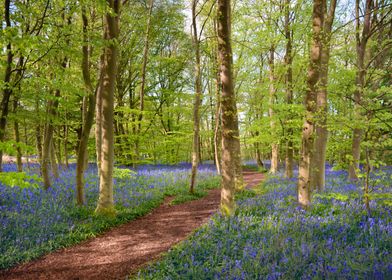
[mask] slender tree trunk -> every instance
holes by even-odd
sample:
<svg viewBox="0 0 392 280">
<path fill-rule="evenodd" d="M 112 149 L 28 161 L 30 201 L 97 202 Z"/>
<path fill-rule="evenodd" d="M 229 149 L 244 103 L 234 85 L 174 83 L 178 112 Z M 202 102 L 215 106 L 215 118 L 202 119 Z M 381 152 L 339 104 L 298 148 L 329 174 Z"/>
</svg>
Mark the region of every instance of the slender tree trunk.
<svg viewBox="0 0 392 280">
<path fill-rule="evenodd" d="M 356 180 L 358 179 L 357 172 L 359 168 L 360 152 L 360 148 L 362 136 L 363 132 L 360 124 L 362 119 L 361 111 L 361 107 L 362 97 L 365 85 L 365 78 L 366 74 L 365 63 L 365 58 L 367 43 L 369 36 L 371 24 L 371 20 L 373 4 L 373 0 L 366 0 L 366 4 L 364 16 L 364 20 L 362 32 L 362 37 L 360 34 L 360 29 L 359 0 L 356 0 L 356 42 L 357 62 L 356 85 L 356 89 L 354 93 L 354 99 L 355 103 L 354 107 L 355 113 L 355 117 L 359 124 L 355 126 L 353 130 L 352 143 L 352 161 L 349 167 L 349 178 Z"/>
<path fill-rule="evenodd" d="M 140 106 L 139 108 L 140 112 L 138 118 L 137 132 L 135 144 L 135 157 L 137 161 L 140 161 L 140 139 L 142 126 L 144 106 L 145 93 L 146 77 L 146 72 L 148 60 L 149 45 L 149 41 L 151 25 L 152 9 L 153 11 L 154 0 L 149 0 L 149 9 L 146 27 L 145 35 L 144 40 L 143 59 L 141 73 L 141 79 L 140 96 L 139 94 L 140 100 Z"/>
<path fill-rule="evenodd" d="M 53 138 L 54 128 L 53 119 L 56 117 L 60 94 L 60 90 L 56 90 L 54 95 L 55 99 L 54 101 L 48 101 L 48 113 L 49 119 L 44 131 L 44 140 L 42 154 L 42 162 L 41 171 L 43 178 L 44 184 L 44 188 L 47 189 L 51 187 L 50 175 L 51 151 Z"/>
<path fill-rule="evenodd" d="M 96 97 L 92 83 L 90 73 L 90 66 L 91 46 L 89 45 L 88 32 L 88 18 L 85 10 L 83 7 L 82 11 L 84 44 L 82 48 L 83 57 L 82 64 L 82 70 L 84 82 L 85 87 L 88 94 L 87 99 L 83 108 L 83 121 L 81 137 L 80 137 L 77 154 L 76 183 L 76 194 L 77 204 L 80 206 L 85 204 L 84 185 L 84 173 L 88 163 L 88 142 L 90 133 L 94 120 L 94 112 L 96 104 Z M 98 143 L 98 137 L 97 140 Z"/>
<path fill-rule="evenodd" d="M 262 161 L 262 157 L 259 145 L 261 145 L 257 142 L 253 145 L 255 145 L 256 157 L 257 166 L 260 168 L 264 169 L 264 165 Z"/>
<path fill-rule="evenodd" d="M 13 103 L 13 113 L 15 114 L 14 118 L 14 134 L 16 145 L 17 156 L 16 158 L 17 164 L 17 168 L 18 172 L 22 172 L 23 170 L 22 157 L 22 153 L 20 145 L 21 141 L 20 141 L 19 122 L 17 119 L 16 115 L 18 104 L 18 100 L 15 95 Z"/>
<path fill-rule="evenodd" d="M 60 162 L 57 160 L 56 159 L 56 149 L 55 142 L 52 138 L 50 150 L 50 158 L 51 168 L 54 178 L 59 178 L 59 174 L 58 167 Z"/>
<path fill-rule="evenodd" d="M 241 157 L 239 149 L 239 139 L 238 120 L 232 73 L 232 66 L 231 31 L 231 24 L 230 20 L 231 16 L 231 0 L 218 0 L 218 12 L 217 16 L 218 26 L 218 47 L 220 66 L 220 73 L 222 88 L 222 98 L 221 102 L 222 116 L 222 180 L 221 203 L 221 210 L 224 215 L 229 215 L 233 214 L 236 208 L 234 198 L 237 182 L 236 176 L 240 170 L 236 170 L 236 163 L 241 161 Z"/>
<path fill-rule="evenodd" d="M 324 190 L 325 186 L 325 175 L 326 153 L 328 136 L 327 123 L 328 106 L 327 99 L 328 73 L 329 69 L 328 65 L 330 56 L 330 43 L 332 32 L 332 26 L 334 19 L 336 4 L 337 0 L 331 0 L 329 9 L 327 9 L 327 1 L 324 1 L 324 15 L 325 21 L 323 26 L 322 41 L 322 48 L 320 66 L 319 89 L 317 93 L 317 120 L 315 128 L 315 145 L 314 149 L 315 151 L 313 160 L 314 164 L 312 179 L 312 188 L 320 192 Z"/>
<path fill-rule="evenodd" d="M 59 126 L 58 131 L 59 135 L 57 143 L 57 146 L 55 141 L 53 141 L 55 149 L 54 151 L 57 153 L 55 153 L 57 160 L 59 168 L 60 166 L 61 168 L 63 164 L 62 151 L 62 146 L 61 133 L 61 129 Z"/>
<path fill-rule="evenodd" d="M 193 39 L 193 43 L 195 51 L 195 95 L 193 111 L 193 135 L 192 158 L 191 180 L 190 185 L 190 193 L 194 193 L 194 187 L 196 182 L 197 168 L 199 163 L 200 153 L 200 115 L 199 110 L 201 102 L 202 89 L 201 80 L 201 71 L 199 37 L 198 38 L 197 19 L 196 10 L 197 4 L 197 0 L 192 0 L 192 17 Z"/>
<path fill-rule="evenodd" d="M 65 166 L 68 170 L 69 166 L 68 155 L 68 126 L 66 125 L 65 124 L 63 128 L 64 138 L 63 144 L 64 146 L 64 160 Z"/>
<path fill-rule="evenodd" d="M 274 110 L 273 108 L 275 101 L 276 96 L 275 81 L 274 56 L 275 52 L 275 46 L 271 45 L 269 52 L 269 58 L 268 63 L 269 61 L 269 111 L 270 123 L 271 133 L 274 139 L 271 145 L 271 162 L 270 173 L 275 175 L 278 170 L 278 160 L 279 151 L 278 144 L 276 141 L 277 136 L 276 133 L 276 124 L 274 118 Z"/>
<path fill-rule="evenodd" d="M 219 85 L 219 81 L 217 79 L 216 100 L 215 117 L 214 138 L 214 149 L 215 163 L 217 171 L 218 174 L 221 175 L 221 161 L 219 145 L 221 142 L 221 132 L 220 128 L 221 124 L 221 105 Z"/>
<path fill-rule="evenodd" d="M 286 80 L 286 100 L 288 105 L 291 106 L 293 103 L 293 85 L 292 62 L 293 58 L 292 57 L 292 35 L 290 17 L 290 0 L 285 0 L 285 27 L 286 47 L 286 51 L 284 59 L 285 65 L 287 67 Z M 285 178 L 293 178 L 293 158 L 294 154 L 293 147 L 293 128 L 288 127 L 287 132 L 286 153 L 285 158 Z M 289 110 L 291 111 L 291 107 Z"/>
<path fill-rule="evenodd" d="M 222 139 L 221 128 L 221 90 L 220 71 L 219 58 L 214 54 L 215 76 L 215 94 L 216 98 L 215 115 L 214 140 L 214 152 L 216 169 L 218 174 L 221 175 L 221 152 L 220 147 Z M 217 23 L 214 19 L 214 32 L 217 37 Z M 218 54 L 218 50 L 214 49 L 214 53 Z"/>
<path fill-rule="evenodd" d="M 101 153 L 100 157 L 101 161 L 99 174 L 100 176 L 99 197 L 96 210 L 96 213 L 107 215 L 114 215 L 113 184 L 114 152 L 114 95 L 117 70 L 117 65 L 118 49 L 117 42 L 119 31 L 119 16 L 121 0 L 107 0 L 108 5 L 112 9 L 114 13 L 106 13 L 104 23 L 104 39 L 108 42 L 108 46 L 104 47 L 102 64 L 100 65 L 101 78 L 98 90 L 98 95 L 101 100 L 101 107 L 99 111 L 101 115 L 100 123 L 96 124 L 101 126 Z"/>
<path fill-rule="evenodd" d="M 43 153 L 42 142 L 42 138 L 41 125 L 39 124 L 37 125 L 36 126 L 36 131 L 35 129 L 36 135 L 35 133 L 36 139 L 36 147 L 38 159 L 38 163 L 39 163 L 41 167 L 43 164 Z"/>
<path fill-rule="evenodd" d="M 29 144 L 27 133 L 27 129 L 26 120 L 24 120 L 24 141 L 26 146 L 30 145 Z M 29 158 L 30 154 L 26 154 L 26 161 L 27 167 L 29 170 L 30 166 L 30 162 Z"/>
<path fill-rule="evenodd" d="M 6 128 L 9 109 L 9 104 L 10 98 L 12 94 L 12 86 L 10 85 L 11 79 L 13 54 L 12 49 L 11 42 L 7 42 L 6 51 L 7 57 L 4 76 L 4 85 L 3 94 L 0 105 L 0 142 L 4 142 L 5 138 L 5 130 Z M 10 11 L 10 0 L 5 0 L 4 11 L 4 16 L 5 20 L 6 28 L 11 28 Z M 2 160 L 3 152 L 0 148 L 0 172 L 2 172 Z"/>
<path fill-rule="evenodd" d="M 104 62 L 105 56 L 106 55 L 102 54 L 100 60 L 100 78 L 98 88 L 96 94 L 96 100 L 95 121 L 95 135 L 97 164 L 98 174 L 100 177 L 102 158 L 102 121 L 103 123 L 102 116 L 102 94 L 103 90 L 99 89 L 104 86 L 102 85 L 104 77 Z"/>
<path fill-rule="evenodd" d="M 307 90 L 305 98 L 306 115 L 302 131 L 302 138 L 301 155 L 299 165 L 298 192 L 298 202 L 303 208 L 307 208 L 311 202 L 311 166 L 310 164 L 312 160 L 314 143 L 314 117 L 316 112 L 317 92 L 317 84 L 319 80 L 320 73 L 320 66 L 322 46 L 322 28 L 324 20 L 323 5 L 323 0 L 313 0 L 313 13 L 312 17 L 313 21 L 313 31 L 312 42 L 310 52 L 310 61 L 307 80 Z"/>
</svg>

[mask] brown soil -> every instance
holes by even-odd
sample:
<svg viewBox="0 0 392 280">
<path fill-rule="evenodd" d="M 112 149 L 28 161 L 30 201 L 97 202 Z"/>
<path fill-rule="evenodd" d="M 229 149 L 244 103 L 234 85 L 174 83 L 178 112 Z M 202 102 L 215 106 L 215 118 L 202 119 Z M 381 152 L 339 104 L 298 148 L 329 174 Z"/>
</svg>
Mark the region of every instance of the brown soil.
<svg viewBox="0 0 392 280">
<path fill-rule="evenodd" d="M 123 279 L 131 273 L 136 271 L 149 262 L 158 258 L 161 253 L 165 252 L 174 245 L 183 240 L 196 229 L 208 221 L 211 215 L 219 209 L 220 197 L 220 190 L 216 189 L 210 191 L 207 196 L 199 200 L 193 201 L 178 205 L 170 206 L 169 203 L 171 199 L 167 197 L 163 204 L 147 215 L 111 230 L 96 238 L 86 241 L 74 246 L 51 253 L 37 260 L 20 265 L 7 271 L 0 271 L 0 279 L 57 279 Z M 258 184 L 263 178 L 262 174 L 254 172 L 244 172 L 244 179 L 248 187 L 252 187 Z"/>
</svg>

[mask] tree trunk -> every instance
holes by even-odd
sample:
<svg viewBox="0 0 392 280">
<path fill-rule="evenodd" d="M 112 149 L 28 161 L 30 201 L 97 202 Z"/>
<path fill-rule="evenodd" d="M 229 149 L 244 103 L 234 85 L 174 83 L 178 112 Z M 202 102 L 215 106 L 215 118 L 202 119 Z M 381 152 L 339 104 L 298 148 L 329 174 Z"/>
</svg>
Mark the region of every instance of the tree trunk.
<svg viewBox="0 0 392 280">
<path fill-rule="evenodd" d="M 7 59 L 5 68 L 4 79 L 3 95 L 1 100 L 0 109 L 1 110 L 0 115 L 0 142 L 4 142 L 5 138 L 5 130 L 6 128 L 9 109 L 9 104 L 10 98 L 12 94 L 12 88 L 10 84 L 11 80 L 13 55 L 11 43 L 9 41 L 6 47 Z M 10 0 L 5 0 L 4 13 L 6 28 L 11 28 L 10 11 Z M 0 172 L 2 172 L 2 160 L 3 152 L 0 148 Z"/>
<path fill-rule="evenodd" d="M 273 137 L 273 141 L 271 145 L 271 161 L 270 174 L 276 174 L 278 170 L 278 160 L 279 151 L 278 144 L 276 141 L 277 137 L 276 132 L 276 124 L 274 118 L 274 111 L 273 107 L 275 102 L 276 95 L 275 82 L 274 56 L 275 50 L 275 46 L 271 45 L 269 52 L 269 61 L 268 59 L 269 65 L 269 111 L 270 123 L 271 133 Z"/>
<path fill-rule="evenodd" d="M 317 92 L 317 85 L 319 80 L 322 45 L 322 28 L 324 20 L 323 5 L 323 0 L 313 0 L 313 12 L 312 16 L 313 22 L 313 31 L 312 42 L 310 52 L 310 61 L 307 80 L 307 89 L 305 99 L 306 114 L 302 132 L 302 138 L 301 155 L 299 164 L 298 193 L 298 202 L 303 208 L 307 208 L 311 202 L 311 166 L 310 164 L 312 160 L 314 143 L 314 117 L 316 112 Z"/>
<path fill-rule="evenodd" d="M 202 91 L 201 78 L 200 50 L 200 45 L 197 26 L 197 16 L 196 14 L 197 0 L 192 0 L 192 17 L 193 39 L 193 43 L 195 51 L 195 95 L 193 111 L 193 134 L 192 157 L 191 182 L 190 183 L 190 193 L 194 193 L 194 187 L 196 181 L 197 169 L 199 163 L 200 151 L 200 111 L 199 113 L 200 108 Z"/>
<path fill-rule="evenodd" d="M 230 215 L 234 213 L 235 209 L 235 205 L 234 196 L 237 185 L 243 183 L 238 181 L 238 171 L 236 164 L 241 161 L 241 157 L 239 149 L 239 139 L 238 120 L 236 104 L 236 100 L 234 92 L 232 72 L 232 58 L 230 17 L 231 19 L 231 0 L 218 0 L 218 12 L 217 16 L 218 26 L 218 48 L 220 63 L 220 73 L 222 88 L 222 98 L 221 102 L 222 118 L 222 180 L 221 203 L 221 210 L 224 215 Z"/>
<path fill-rule="evenodd" d="M 56 151 L 55 142 L 52 138 L 50 150 L 50 157 L 51 167 L 54 178 L 59 178 L 59 174 L 58 167 L 60 163 L 57 159 L 56 161 Z"/>
<path fill-rule="evenodd" d="M 85 9 L 82 7 L 83 31 L 84 44 L 82 48 L 83 57 L 82 64 L 82 70 L 84 83 L 87 93 L 87 102 L 84 102 L 83 111 L 83 120 L 81 138 L 80 136 L 77 154 L 76 181 L 76 194 L 77 204 L 80 206 L 85 204 L 84 185 L 84 173 L 88 163 L 88 142 L 90 133 L 94 120 L 94 112 L 96 104 L 96 97 L 92 83 L 90 73 L 90 66 L 91 46 L 89 45 L 88 32 L 88 18 Z"/>
<path fill-rule="evenodd" d="M 262 161 L 262 156 L 261 154 L 259 145 L 261 145 L 257 142 L 255 143 L 254 144 L 256 152 L 256 158 L 257 166 L 262 169 L 264 169 L 264 165 Z"/>
<path fill-rule="evenodd" d="M 328 73 L 329 67 L 328 67 L 330 55 L 330 43 L 332 32 L 332 26 L 334 19 L 336 4 L 337 0 L 331 0 L 328 11 L 326 5 L 328 3 L 324 0 L 324 15 L 325 21 L 323 26 L 322 41 L 323 47 L 322 45 L 320 68 L 319 89 L 317 93 L 317 121 L 315 127 L 315 145 L 314 149 L 315 151 L 313 160 L 314 166 L 312 177 L 312 188 L 320 192 L 324 190 L 325 186 L 325 172 L 326 154 L 328 134 L 327 123 L 328 106 L 327 99 Z"/>
<path fill-rule="evenodd" d="M 358 180 L 357 171 L 359 169 L 360 151 L 361 140 L 363 132 L 360 123 L 362 119 L 361 111 L 361 107 L 362 97 L 365 85 L 365 78 L 366 74 L 365 63 L 365 56 L 367 44 L 369 37 L 371 23 L 372 9 L 373 0 L 366 0 L 366 5 L 364 15 L 364 20 L 362 32 L 362 37 L 360 34 L 360 29 L 359 0 L 356 0 L 356 42 L 357 62 L 356 85 L 356 89 L 354 93 L 354 97 L 355 105 L 354 104 L 355 118 L 359 124 L 355 126 L 353 130 L 352 143 L 352 160 L 349 167 L 349 179 Z"/>
<path fill-rule="evenodd" d="M 140 161 L 140 140 L 142 125 L 144 106 L 145 89 L 146 81 L 146 69 L 148 60 L 149 42 L 151 23 L 152 11 L 154 3 L 154 0 L 149 0 L 149 9 L 146 27 L 145 35 L 144 40 L 143 59 L 142 63 L 141 76 L 140 98 L 140 106 L 139 108 L 140 112 L 138 118 L 137 132 L 135 144 L 135 157 L 136 161 Z"/>
<path fill-rule="evenodd" d="M 63 128 L 64 136 L 64 143 L 63 141 L 64 149 L 64 160 L 65 166 L 68 170 L 69 166 L 68 155 L 68 126 L 66 125 L 65 124 Z"/>
<path fill-rule="evenodd" d="M 215 163 L 217 171 L 218 174 L 221 175 L 221 161 L 219 145 L 221 142 L 221 133 L 220 129 L 221 123 L 221 107 L 220 102 L 221 104 L 220 98 L 219 83 L 217 80 L 216 99 L 215 117 L 214 138 L 214 151 Z"/>
<path fill-rule="evenodd" d="M 19 123 L 17 119 L 16 115 L 18 104 L 18 100 L 15 96 L 13 103 L 13 108 L 14 118 L 14 134 L 15 138 L 17 155 L 16 158 L 17 164 L 17 168 L 18 172 L 22 172 L 23 170 L 22 157 L 22 153 L 20 145 L 21 144 L 20 137 L 19 127 Z"/>
<path fill-rule="evenodd" d="M 288 105 L 291 106 L 293 103 L 293 85 L 292 62 L 293 58 L 292 57 L 292 35 L 290 17 L 290 0 L 285 0 L 285 28 L 286 46 L 286 50 L 284 60 L 285 65 L 287 69 L 286 76 L 286 100 Z M 285 156 L 285 178 L 293 178 L 293 157 L 294 153 L 293 148 L 293 130 L 290 126 L 287 130 L 286 155 Z M 291 112 L 291 107 L 288 111 Z"/>
<path fill-rule="evenodd" d="M 55 141 L 53 141 L 55 149 L 55 154 L 57 159 L 58 167 L 62 167 L 63 163 L 62 154 L 62 148 L 61 131 L 61 127 L 59 127 L 58 130 L 59 138 L 57 142 L 57 147 Z"/>
<path fill-rule="evenodd" d="M 36 126 L 36 145 L 38 159 L 38 163 L 40 164 L 41 167 L 43 164 L 43 153 L 42 142 L 41 125 L 39 124 L 37 125 Z"/>
<path fill-rule="evenodd" d="M 24 118 L 24 141 L 26 146 L 30 145 L 29 144 L 27 133 L 27 128 L 26 121 Z M 30 162 L 29 158 L 30 154 L 26 154 L 26 160 L 27 168 L 30 169 Z"/>
<path fill-rule="evenodd" d="M 112 9 L 114 13 L 110 12 L 106 13 L 104 23 L 104 38 L 108 44 L 103 50 L 103 56 L 102 63 L 100 67 L 100 82 L 98 90 L 99 103 L 101 107 L 97 112 L 101 113 L 100 122 L 96 124 L 101 126 L 101 140 L 99 141 L 102 145 L 100 150 L 101 152 L 100 158 L 101 162 L 99 175 L 100 177 L 99 196 L 96 210 L 96 213 L 107 215 L 114 215 L 113 184 L 114 152 L 114 94 L 117 71 L 117 63 L 118 51 L 117 40 L 119 32 L 119 16 L 121 0 L 107 0 L 108 5 Z"/>
<path fill-rule="evenodd" d="M 48 102 L 48 115 L 49 119 L 44 131 L 44 140 L 42 154 L 42 161 L 41 172 L 43 177 L 44 183 L 44 188 L 47 189 L 51 187 L 50 175 L 51 151 L 53 138 L 54 128 L 53 120 L 56 116 L 59 100 L 60 94 L 60 90 L 55 90 L 55 99 L 53 102 L 51 101 Z"/>
<path fill-rule="evenodd" d="M 215 93 L 216 97 L 215 116 L 214 139 L 214 152 L 216 169 L 218 174 L 221 175 L 221 154 L 220 145 L 222 140 L 221 127 L 221 93 L 220 68 L 218 56 L 214 55 L 215 69 L 216 74 L 215 83 Z M 217 37 L 217 23 L 214 19 L 214 32 Z M 214 49 L 214 53 L 218 54 L 218 50 Z"/>
</svg>

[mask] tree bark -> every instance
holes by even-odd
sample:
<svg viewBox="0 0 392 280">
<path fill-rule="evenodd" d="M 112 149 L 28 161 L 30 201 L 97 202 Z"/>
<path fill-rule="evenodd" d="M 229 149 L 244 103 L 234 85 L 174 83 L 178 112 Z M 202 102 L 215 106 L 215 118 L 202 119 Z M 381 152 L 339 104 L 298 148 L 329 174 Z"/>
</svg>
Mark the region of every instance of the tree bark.
<svg viewBox="0 0 392 280">
<path fill-rule="evenodd" d="M 51 143 L 50 152 L 50 158 L 51 168 L 53 175 L 54 178 L 59 178 L 59 174 L 58 167 L 60 163 L 60 162 L 57 157 L 57 160 L 56 157 L 56 148 L 54 140 L 52 139 Z"/>
<path fill-rule="evenodd" d="M 42 138 L 41 125 L 40 124 L 36 125 L 35 133 L 36 139 L 36 147 L 38 159 L 38 163 L 42 166 L 43 158 L 42 154 L 43 154 L 42 142 Z"/>
<path fill-rule="evenodd" d="M 312 16 L 313 22 L 313 33 L 310 54 L 310 61 L 307 80 L 307 89 L 305 99 L 306 114 L 302 132 L 302 138 L 301 155 L 299 164 L 298 193 L 298 202 L 303 208 L 307 208 L 311 202 L 311 166 L 310 164 L 312 160 L 314 143 L 314 117 L 316 112 L 317 92 L 317 85 L 319 80 L 322 45 L 322 28 L 324 20 L 323 5 L 323 0 L 313 0 L 313 12 Z"/>
<path fill-rule="evenodd" d="M 239 141 L 238 118 L 237 114 L 236 101 L 233 84 L 232 69 L 231 29 L 230 24 L 231 0 L 218 0 L 218 12 L 217 16 L 218 28 L 218 48 L 220 64 L 220 73 L 222 88 L 222 98 L 221 102 L 222 118 L 222 180 L 221 203 L 221 210 L 224 215 L 230 215 L 234 213 L 236 207 L 234 196 L 237 184 L 243 182 L 238 182 L 238 171 L 236 164 L 241 161 L 241 157 L 239 149 Z"/>
<path fill-rule="evenodd" d="M 152 9 L 153 11 L 154 0 L 149 0 L 149 8 L 146 28 L 144 40 L 143 59 L 142 63 L 141 76 L 141 84 L 139 97 L 140 99 L 140 104 L 139 108 L 140 112 L 138 118 L 137 132 L 135 144 L 135 155 L 136 161 L 140 161 L 140 139 L 142 126 L 144 106 L 145 93 L 146 77 L 146 69 L 148 61 L 149 41 L 151 25 Z"/>
<path fill-rule="evenodd" d="M 13 104 L 14 122 L 14 134 L 16 145 L 17 157 L 16 155 L 17 167 L 18 172 L 22 172 L 23 170 L 22 157 L 22 153 L 20 145 L 21 141 L 20 140 L 19 121 L 17 119 L 16 115 L 18 104 L 18 100 L 15 96 L 14 99 Z"/>
<path fill-rule="evenodd" d="M 196 14 L 197 0 L 192 0 L 192 17 L 193 39 L 193 43 L 195 51 L 195 95 L 193 111 L 193 134 L 192 157 L 191 179 L 190 186 L 190 193 L 194 193 L 194 189 L 196 181 L 197 172 L 197 168 L 199 163 L 200 151 L 200 108 L 202 91 L 201 78 L 201 73 L 200 50 L 200 45 L 197 26 L 197 16 Z"/>
<path fill-rule="evenodd" d="M 56 116 L 59 102 L 60 94 L 60 90 L 56 90 L 54 96 L 56 100 L 48 102 L 48 118 L 49 116 L 48 122 L 44 130 L 44 139 L 42 153 L 42 160 L 41 171 L 43 178 L 44 184 L 44 188 L 46 189 L 50 188 L 51 184 L 50 175 L 51 151 L 53 138 L 54 128 L 53 120 Z M 65 68 L 64 64 L 63 65 Z"/>
<path fill-rule="evenodd" d="M 13 55 L 11 42 L 8 42 L 6 48 L 7 59 L 5 68 L 4 79 L 4 85 L 3 94 L 0 105 L 0 142 L 4 142 L 5 138 L 5 132 L 9 110 L 9 106 L 10 98 L 12 94 L 11 78 L 12 72 L 12 65 Z M 4 16 L 6 28 L 11 28 L 10 11 L 10 0 L 5 0 L 4 11 Z M 3 152 L 0 148 L 0 172 L 2 172 L 2 160 Z"/>
<path fill-rule="evenodd" d="M 354 105 L 355 117 L 359 124 L 362 118 L 361 111 L 361 107 L 362 97 L 365 85 L 366 70 L 365 67 L 365 58 L 367 43 L 369 36 L 371 24 L 372 8 L 373 0 L 366 0 L 366 4 L 364 16 L 364 20 L 362 32 L 362 35 L 360 35 L 360 29 L 359 0 L 356 0 L 356 42 L 357 62 L 356 85 L 356 89 L 354 93 L 354 99 L 355 103 Z M 360 148 L 363 131 L 360 125 L 356 125 L 353 130 L 352 143 L 352 160 L 349 167 L 349 179 L 358 180 L 357 171 L 359 168 L 360 153 L 361 149 Z"/>
<path fill-rule="evenodd" d="M 216 76 L 215 81 L 215 94 L 216 98 L 215 103 L 216 101 L 215 112 L 215 116 L 214 139 L 214 155 L 216 168 L 219 175 L 221 175 L 221 154 L 220 145 L 222 140 L 221 127 L 221 88 L 220 73 L 220 69 L 219 60 L 217 56 L 218 50 L 214 48 L 215 55 L 213 55 L 214 62 L 215 76 Z M 217 23 L 214 19 L 214 32 L 217 37 Z"/>
<path fill-rule="evenodd" d="M 218 74 L 216 81 L 216 96 L 215 117 L 214 138 L 214 151 L 215 163 L 217 171 L 218 174 L 221 175 L 221 161 L 219 145 L 221 142 L 221 129 L 220 131 L 221 123 L 221 108 L 220 87 L 219 76 Z"/>
<path fill-rule="evenodd" d="M 39 120 L 38 118 L 38 123 L 35 128 L 36 147 L 37 152 L 38 162 L 42 168 L 43 162 L 43 156 L 42 137 L 42 132 L 41 128 L 40 119 Z M 39 107 L 39 103 L 38 98 L 35 103 L 35 110 L 36 114 L 38 117 L 39 118 L 40 112 Z"/>
<path fill-rule="evenodd" d="M 269 65 L 269 111 L 270 123 L 271 133 L 273 137 L 271 148 L 271 164 L 270 168 L 269 173 L 276 174 L 278 170 L 279 150 L 278 144 L 276 141 L 277 137 L 276 132 L 276 124 L 274 118 L 274 111 L 273 107 L 275 102 L 276 95 L 275 82 L 274 56 L 275 52 L 275 47 L 273 44 L 270 46 L 268 63 Z"/>
<path fill-rule="evenodd" d="M 293 102 L 293 85 L 292 62 L 293 58 L 292 57 L 292 34 L 290 18 L 290 0 L 285 0 L 285 27 L 286 47 L 284 61 L 287 70 L 285 80 L 286 78 L 286 102 L 290 107 Z M 287 130 L 287 140 L 286 144 L 285 165 L 285 178 L 293 178 L 293 158 L 294 154 L 293 147 L 293 130 L 290 126 Z M 288 111 L 291 112 L 291 107 Z"/>
<path fill-rule="evenodd" d="M 100 157 L 101 161 L 99 174 L 100 178 L 99 195 L 97 206 L 95 212 L 99 214 L 110 215 L 114 215 L 113 184 L 114 152 L 114 94 L 117 71 L 118 43 L 117 41 L 119 33 L 119 16 L 121 0 L 107 0 L 108 5 L 112 10 L 112 12 L 107 12 L 104 19 L 104 39 L 108 42 L 108 46 L 104 47 L 102 63 L 100 67 L 100 81 L 98 89 L 98 96 L 100 99 L 100 106 L 99 113 L 101 113 L 100 122 L 96 124 L 101 126 L 101 140 L 99 141 L 102 145 L 100 149 L 101 153 Z"/>
<path fill-rule="evenodd" d="M 94 120 L 94 112 L 96 104 L 96 97 L 94 89 L 92 83 L 90 73 L 90 66 L 91 46 L 89 45 L 88 32 L 88 18 L 85 10 L 83 7 L 82 11 L 83 27 L 83 34 L 84 44 L 82 48 L 83 57 L 82 64 L 82 70 L 84 83 L 87 93 L 87 104 L 83 108 L 83 121 L 81 137 L 80 136 L 77 154 L 76 183 L 76 194 L 77 204 L 80 206 L 85 204 L 84 185 L 84 173 L 88 163 L 88 142 L 90 133 Z"/>
<path fill-rule="evenodd" d="M 314 149 L 315 151 L 313 160 L 314 164 L 312 179 L 312 188 L 320 192 L 324 190 L 325 186 L 325 172 L 326 154 L 328 135 L 327 122 L 328 106 L 327 97 L 328 75 L 329 67 L 328 67 L 330 55 L 330 44 L 332 32 L 332 24 L 333 24 L 337 0 L 332 0 L 330 3 L 329 9 L 327 9 L 327 2 L 324 0 L 324 19 L 325 19 L 322 32 L 322 45 L 323 43 L 321 54 L 320 69 L 319 88 L 317 94 L 317 120 L 315 124 L 315 145 Z"/>
<path fill-rule="evenodd" d="M 68 155 L 68 126 L 66 125 L 65 124 L 63 128 L 64 138 L 63 144 L 64 146 L 64 162 L 65 166 L 68 170 L 69 166 Z"/>
</svg>

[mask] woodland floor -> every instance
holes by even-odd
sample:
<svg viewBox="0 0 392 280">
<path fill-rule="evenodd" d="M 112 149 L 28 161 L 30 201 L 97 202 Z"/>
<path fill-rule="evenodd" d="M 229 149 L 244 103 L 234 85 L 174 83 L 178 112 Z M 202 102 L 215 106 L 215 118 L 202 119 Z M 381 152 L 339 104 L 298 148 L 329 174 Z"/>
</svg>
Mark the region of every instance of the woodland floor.
<svg viewBox="0 0 392 280">
<path fill-rule="evenodd" d="M 57 279 L 123 279 L 129 274 L 137 271 L 147 263 L 159 257 L 161 253 L 165 252 L 175 244 L 185 239 L 196 229 L 208 221 L 211 215 L 218 210 L 220 202 L 220 189 L 209 190 L 208 195 L 201 199 L 171 206 L 170 202 L 172 198 L 167 197 L 163 204 L 147 215 L 108 231 L 100 236 L 86 241 L 72 247 L 59 250 L 33 261 L 15 267 L 6 271 L 0 271 L 0 279 Z M 263 180 L 263 174 L 250 171 L 244 171 L 244 180 L 248 188 L 255 186 Z"/>
</svg>

